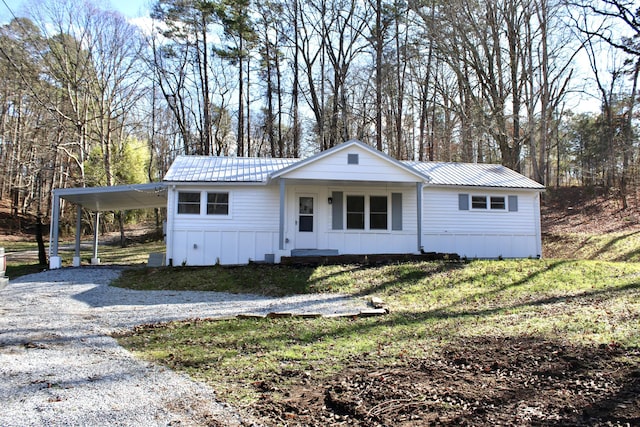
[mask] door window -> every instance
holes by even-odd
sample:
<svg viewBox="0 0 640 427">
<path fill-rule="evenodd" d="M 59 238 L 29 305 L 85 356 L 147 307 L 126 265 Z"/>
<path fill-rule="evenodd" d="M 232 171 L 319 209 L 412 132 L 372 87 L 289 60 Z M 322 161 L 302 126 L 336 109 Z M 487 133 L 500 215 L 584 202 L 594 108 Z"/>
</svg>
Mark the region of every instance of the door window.
<svg viewBox="0 0 640 427">
<path fill-rule="evenodd" d="M 300 232 L 313 232 L 313 213 L 314 215 L 313 197 L 301 196 L 303 197 L 299 197 L 299 219 L 298 224 Z"/>
</svg>

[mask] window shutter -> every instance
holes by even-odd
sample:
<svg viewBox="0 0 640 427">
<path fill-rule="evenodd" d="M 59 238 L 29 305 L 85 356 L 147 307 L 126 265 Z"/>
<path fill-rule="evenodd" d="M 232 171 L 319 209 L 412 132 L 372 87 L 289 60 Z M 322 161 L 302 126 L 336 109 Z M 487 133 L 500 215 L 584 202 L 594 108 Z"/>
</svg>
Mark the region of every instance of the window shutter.
<svg viewBox="0 0 640 427">
<path fill-rule="evenodd" d="M 514 195 L 510 195 L 509 197 L 508 195 L 508 210 L 511 212 L 517 212 L 518 210 L 518 196 Z"/>
<path fill-rule="evenodd" d="M 459 194 L 459 210 L 469 210 L 469 195 L 467 194 Z"/>
<path fill-rule="evenodd" d="M 332 198 L 332 230 L 343 230 L 343 192 L 337 192 L 333 191 L 331 196 Z"/>
<path fill-rule="evenodd" d="M 402 193 L 392 193 L 392 230 L 396 230 L 398 231 L 403 229 L 402 218 L 403 213 L 402 206 Z"/>
</svg>

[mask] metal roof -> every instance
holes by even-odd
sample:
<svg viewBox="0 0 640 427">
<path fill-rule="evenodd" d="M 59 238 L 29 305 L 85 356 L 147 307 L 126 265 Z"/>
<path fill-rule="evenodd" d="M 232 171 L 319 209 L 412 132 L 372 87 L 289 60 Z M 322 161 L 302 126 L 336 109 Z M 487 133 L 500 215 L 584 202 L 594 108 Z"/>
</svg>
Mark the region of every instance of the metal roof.
<svg viewBox="0 0 640 427">
<path fill-rule="evenodd" d="M 300 159 L 274 158 L 247 158 L 200 156 L 190 156 L 182 155 L 177 157 L 164 177 L 164 181 L 173 182 L 266 182 L 271 174 L 287 167 L 300 161 Z"/>
<path fill-rule="evenodd" d="M 504 166 L 495 164 L 480 164 L 444 162 L 430 162 L 404 161 L 404 163 L 428 176 L 430 185 L 457 186 L 488 187 L 511 188 L 536 189 L 543 190 L 544 186 Z"/>
<path fill-rule="evenodd" d="M 291 169 L 322 157 L 318 155 L 305 159 L 279 158 L 247 158 L 204 156 L 191 156 L 181 155 L 176 158 L 164 178 L 165 182 L 205 183 L 210 182 L 237 183 L 265 183 L 271 178 L 276 177 Z M 502 165 L 441 162 L 395 161 L 399 167 L 415 171 L 417 180 L 424 176 L 425 182 L 431 185 L 534 189 L 543 190 L 544 186 Z"/>
<path fill-rule="evenodd" d="M 69 188 L 53 190 L 54 194 L 65 200 L 84 207 L 93 211 L 104 211 L 138 209 L 147 208 L 166 207 L 167 201 L 167 197 L 166 186 L 162 183 L 150 183 L 148 184 L 137 184 L 103 187 Z"/>
</svg>

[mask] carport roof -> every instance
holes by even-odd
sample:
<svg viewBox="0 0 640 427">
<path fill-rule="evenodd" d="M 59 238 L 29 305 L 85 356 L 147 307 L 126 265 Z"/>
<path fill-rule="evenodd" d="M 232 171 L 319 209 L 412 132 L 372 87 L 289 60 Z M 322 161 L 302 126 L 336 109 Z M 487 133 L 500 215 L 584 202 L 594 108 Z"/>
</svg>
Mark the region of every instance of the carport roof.
<svg viewBox="0 0 640 427">
<path fill-rule="evenodd" d="M 84 207 L 93 211 L 109 211 L 166 207 L 167 199 L 167 195 L 166 186 L 162 183 L 150 183 L 146 184 L 134 184 L 104 187 L 91 187 L 79 188 L 53 189 L 54 194 L 65 200 Z"/>
</svg>

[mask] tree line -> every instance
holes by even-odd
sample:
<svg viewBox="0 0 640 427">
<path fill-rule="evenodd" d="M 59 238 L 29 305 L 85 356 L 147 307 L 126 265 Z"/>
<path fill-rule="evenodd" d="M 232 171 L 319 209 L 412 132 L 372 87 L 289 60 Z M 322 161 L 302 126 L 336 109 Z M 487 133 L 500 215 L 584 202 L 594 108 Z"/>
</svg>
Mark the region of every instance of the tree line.
<svg viewBox="0 0 640 427">
<path fill-rule="evenodd" d="M 135 25 L 118 13 L 91 2 L 51 0 L 0 27 L 0 199 L 10 199 L 13 210 L 48 215 L 51 189 L 61 187 L 112 185 L 160 180 L 176 155 L 303 157 L 357 138 L 398 159 L 501 163 L 546 185 L 602 185 L 618 190 L 625 208 L 628 195 L 636 190 L 638 156 L 637 109 L 640 62 L 640 8 L 627 0 L 447 0 L 163 0 L 156 0 L 144 26 Z M 576 111 L 575 101 L 583 92 L 589 93 L 598 109 L 592 112 Z"/>
</svg>

